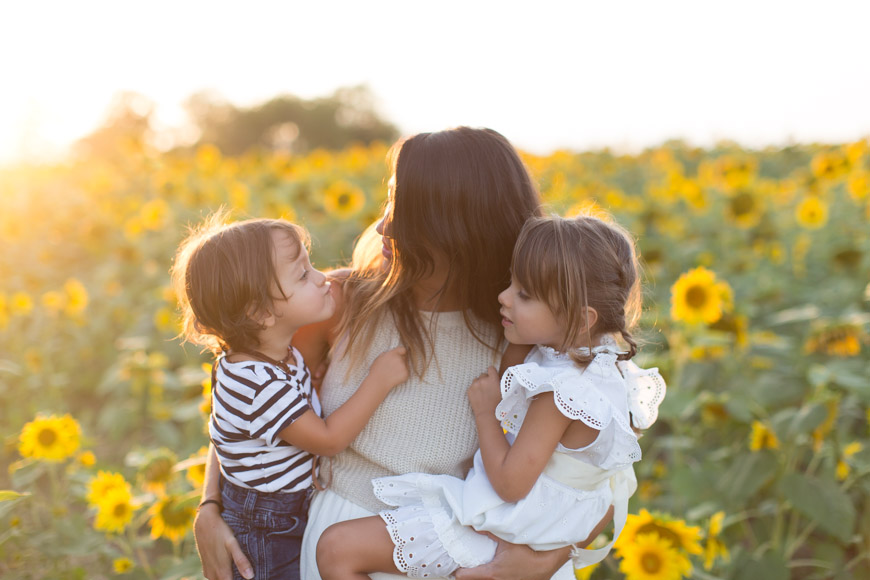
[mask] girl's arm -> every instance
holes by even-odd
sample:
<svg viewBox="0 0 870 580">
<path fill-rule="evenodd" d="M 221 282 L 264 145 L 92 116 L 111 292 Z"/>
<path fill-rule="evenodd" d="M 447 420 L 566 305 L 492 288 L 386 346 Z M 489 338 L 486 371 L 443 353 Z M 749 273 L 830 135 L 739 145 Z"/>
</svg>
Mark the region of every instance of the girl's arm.
<svg viewBox="0 0 870 580">
<path fill-rule="evenodd" d="M 194 532 L 197 550 L 201 560 L 204 577 L 213 580 L 232 580 L 232 565 L 233 561 L 244 578 L 253 578 L 253 569 L 231 530 L 221 517 L 220 504 L 209 503 L 197 510 L 194 522 Z M 221 498 L 219 483 L 220 473 L 214 445 L 211 443 L 206 462 L 206 475 L 202 495 L 202 501 L 211 499 L 220 502 Z"/>
<path fill-rule="evenodd" d="M 482 458 L 487 475 L 493 488 L 504 501 L 517 502 L 526 496 L 543 471 L 552 454 L 568 428 L 572 425 L 572 436 L 576 437 L 578 431 L 589 431 L 588 437 L 593 440 L 597 431 L 580 422 L 574 422 L 560 412 L 556 406 L 551 392 L 538 394 L 531 402 L 522 426 L 512 446 L 507 442 L 500 423 L 493 412 L 501 399 L 498 376 L 495 369 L 491 367 L 486 374 L 475 380 L 469 390 L 469 397 L 477 425 Z"/>
<path fill-rule="evenodd" d="M 405 347 L 397 347 L 379 355 L 374 361 L 368 374 L 359 387 L 346 402 L 324 419 L 320 418 L 314 411 L 309 410 L 280 432 L 279 436 L 288 443 L 314 454 L 325 456 L 332 456 L 344 450 L 362 430 L 374 412 L 392 388 L 406 381 L 409 375 Z"/>
</svg>

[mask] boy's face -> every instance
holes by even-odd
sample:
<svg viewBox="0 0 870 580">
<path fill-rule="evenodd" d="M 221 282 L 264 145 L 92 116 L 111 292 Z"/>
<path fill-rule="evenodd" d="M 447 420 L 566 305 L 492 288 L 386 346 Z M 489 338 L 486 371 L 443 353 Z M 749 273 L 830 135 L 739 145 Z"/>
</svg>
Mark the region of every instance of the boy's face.
<svg viewBox="0 0 870 580">
<path fill-rule="evenodd" d="M 300 248 L 295 240 L 286 232 L 279 230 L 272 230 L 271 234 L 273 244 L 276 273 L 286 299 L 282 296 L 278 288 L 273 288 L 273 312 L 275 316 L 275 324 L 285 329 L 290 335 L 303 326 L 328 319 L 332 316 L 335 310 L 335 302 L 331 294 L 331 287 L 325 275 L 311 266 L 308 253 L 304 246 Z"/>
</svg>

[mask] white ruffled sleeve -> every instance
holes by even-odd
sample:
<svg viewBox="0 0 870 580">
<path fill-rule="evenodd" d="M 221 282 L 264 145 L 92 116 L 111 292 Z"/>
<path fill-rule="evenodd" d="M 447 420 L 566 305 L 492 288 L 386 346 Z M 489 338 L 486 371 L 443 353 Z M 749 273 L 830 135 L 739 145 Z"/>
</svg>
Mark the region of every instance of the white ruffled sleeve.
<svg viewBox="0 0 870 580">
<path fill-rule="evenodd" d="M 501 380 L 502 400 L 496 409 L 496 416 L 506 431 L 517 434 L 522 424 L 529 405 L 527 400 L 543 392 L 553 392 L 555 404 L 562 414 L 573 420 L 578 420 L 595 429 L 602 430 L 613 420 L 613 410 L 611 402 L 599 391 L 595 381 L 598 377 L 593 376 L 576 368 L 559 368 L 543 367 L 536 363 L 530 362 L 508 368 Z M 606 367 L 596 366 L 595 371 Z"/>
<path fill-rule="evenodd" d="M 628 389 L 628 401 L 634 427 L 641 429 L 648 429 L 657 419 L 658 409 L 665 396 L 666 386 L 663 378 L 657 368 L 641 369 L 633 361 L 619 361 L 617 364 L 625 379 Z"/>
</svg>

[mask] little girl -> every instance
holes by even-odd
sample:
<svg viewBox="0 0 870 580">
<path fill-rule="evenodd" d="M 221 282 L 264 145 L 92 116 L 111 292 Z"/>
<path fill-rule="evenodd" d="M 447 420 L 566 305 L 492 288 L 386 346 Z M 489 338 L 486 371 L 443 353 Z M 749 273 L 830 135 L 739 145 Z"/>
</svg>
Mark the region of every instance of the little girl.
<svg viewBox="0 0 870 580">
<path fill-rule="evenodd" d="M 208 431 L 220 462 L 222 500 L 205 500 L 199 507 L 215 503 L 253 564 L 256 578 L 298 578 L 301 540 L 307 517 L 309 491 L 312 485 L 315 455 L 335 455 L 350 444 L 391 389 L 409 378 L 404 348 L 398 347 L 379 355 L 353 397 L 324 420 L 317 396 L 311 387 L 310 373 L 299 352 L 290 343 L 299 327 L 331 318 L 336 307 L 325 275 L 311 267 L 307 250 L 308 238 L 303 228 L 282 220 L 255 219 L 224 226 L 216 215 L 181 245 L 173 269 L 173 280 L 184 314 L 183 338 L 211 348 L 217 356 L 212 373 L 212 409 Z M 234 569 L 234 578 L 242 576 Z"/>
<path fill-rule="evenodd" d="M 506 339 L 513 344 L 534 345 L 523 364 L 508 368 L 500 382 L 494 368 L 473 381 L 467 393 L 477 422 L 480 447 L 465 481 L 446 475 L 410 474 L 373 480 L 376 497 L 395 508 L 371 517 L 339 523 L 327 529 L 318 543 L 317 562 L 323 580 L 365 578 L 372 572 L 401 572 L 416 578 L 449 576 L 459 567 L 475 567 L 493 559 L 498 542 L 479 532 L 488 532 L 508 542 L 528 545 L 536 550 L 554 550 L 585 540 L 613 505 L 616 540 L 626 520 L 628 499 L 637 487 L 632 464 L 642 458 L 636 431 L 652 425 L 666 389 L 657 369 L 641 370 L 631 361 L 637 346 L 629 331 L 638 314 L 640 299 L 637 262 L 631 238 L 618 226 L 590 217 L 531 219 L 522 230 L 514 249 L 511 286 L 499 295 Z M 598 550 L 573 550 L 574 566 L 579 568 L 604 559 L 612 544 Z M 629 346 L 627 352 L 617 347 L 616 334 Z"/>
</svg>

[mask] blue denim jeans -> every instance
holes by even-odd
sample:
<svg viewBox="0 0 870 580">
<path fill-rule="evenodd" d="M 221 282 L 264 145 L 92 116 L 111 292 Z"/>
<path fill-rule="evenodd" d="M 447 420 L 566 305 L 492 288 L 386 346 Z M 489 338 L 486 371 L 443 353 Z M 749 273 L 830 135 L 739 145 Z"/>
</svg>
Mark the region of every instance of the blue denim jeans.
<svg viewBox="0 0 870 580">
<path fill-rule="evenodd" d="M 233 531 L 242 549 L 252 563 L 256 580 L 300 580 L 300 556 L 302 537 L 306 525 L 310 496 L 310 490 L 288 493 L 265 493 L 236 486 L 222 477 L 221 482 L 223 509 L 223 518 Z M 234 580 L 243 580 L 238 570 L 233 566 Z"/>
</svg>

